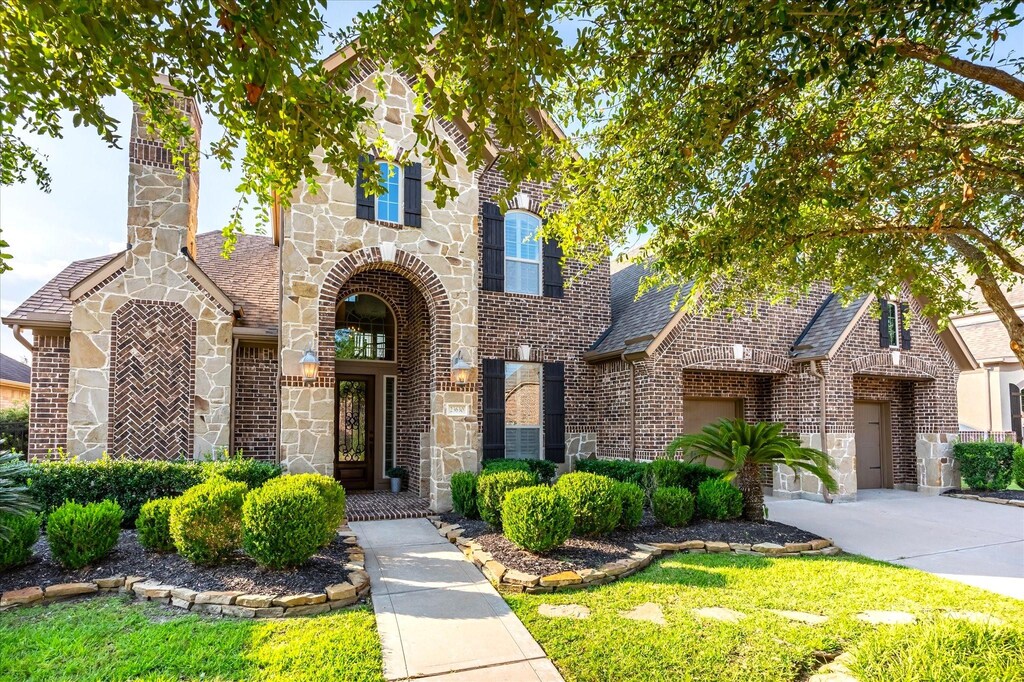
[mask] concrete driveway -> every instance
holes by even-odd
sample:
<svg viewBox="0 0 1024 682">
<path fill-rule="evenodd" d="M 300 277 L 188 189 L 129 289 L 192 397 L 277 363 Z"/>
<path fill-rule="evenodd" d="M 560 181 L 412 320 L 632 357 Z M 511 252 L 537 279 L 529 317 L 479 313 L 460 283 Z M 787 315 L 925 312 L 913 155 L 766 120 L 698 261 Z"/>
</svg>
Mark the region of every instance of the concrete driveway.
<svg viewBox="0 0 1024 682">
<path fill-rule="evenodd" d="M 1024 600 L 1024 508 L 894 490 L 868 490 L 859 492 L 857 502 L 830 505 L 815 501 L 766 499 L 770 520 L 793 525 L 831 539 L 845 551 L 915 568 L 1001 594 Z"/>
</svg>

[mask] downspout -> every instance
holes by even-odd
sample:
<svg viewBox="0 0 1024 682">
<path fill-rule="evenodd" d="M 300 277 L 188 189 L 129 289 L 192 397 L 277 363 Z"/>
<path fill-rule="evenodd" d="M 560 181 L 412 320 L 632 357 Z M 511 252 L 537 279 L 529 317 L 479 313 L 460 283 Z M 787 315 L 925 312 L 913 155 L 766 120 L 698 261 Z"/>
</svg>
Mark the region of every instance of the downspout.
<svg viewBox="0 0 1024 682">
<path fill-rule="evenodd" d="M 230 379 L 229 429 L 229 455 L 233 456 L 236 452 L 235 445 L 235 423 L 236 417 L 237 379 L 236 381 L 239 342 L 239 338 L 234 338 L 232 345 L 231 372 Z"/>
<path fill-rule="evenodd" d="M 825 375 L 821 371 L 817 360 L 811 360 L 809 364 L 809 370 L 812 375 L 819 379 L 820 392 L 819 403 L 819 429 L 822 449 L 827 455 L 826 444 L 827 435 L 826 424 L 826 380 Z M 823 486 L 823 496 L 825 501 L 831 504 L 833 501 L 831 495 L 827 489 Z"/>
<path fill-rule="evenodd" d="M 20 325 L 11 325 L 12 333 L 15 339 L 22 345 L 31 352 L 35 352 L 35 348 L 33 344 L 28 341 L 22 334 Z"/>
</svg>

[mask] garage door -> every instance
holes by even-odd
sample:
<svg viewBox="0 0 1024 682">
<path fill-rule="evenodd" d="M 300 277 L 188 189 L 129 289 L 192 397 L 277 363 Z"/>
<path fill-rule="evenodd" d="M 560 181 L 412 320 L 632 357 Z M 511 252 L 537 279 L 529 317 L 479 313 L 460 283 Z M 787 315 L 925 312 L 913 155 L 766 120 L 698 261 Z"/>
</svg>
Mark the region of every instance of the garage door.
<svg viewBox="0 0 1024 682">
<path fill-rule="evenodd" d="M 737 399 L 721 399 L 688 398 L 684 400 L 683 428 L 684 434 L 693 434 L 698 433 L 706 426 L 724 418 L 734 419 L 742 415 L 742 401 Z"/>
</svg>

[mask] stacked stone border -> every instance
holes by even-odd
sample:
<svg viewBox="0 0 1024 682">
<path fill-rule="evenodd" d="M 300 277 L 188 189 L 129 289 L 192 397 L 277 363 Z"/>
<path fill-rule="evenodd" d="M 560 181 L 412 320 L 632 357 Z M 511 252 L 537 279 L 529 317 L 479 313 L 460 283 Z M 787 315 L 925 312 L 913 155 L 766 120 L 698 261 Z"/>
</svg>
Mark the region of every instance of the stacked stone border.
<svg viewBox="0 0 1024 682">
<path fill-rule="evenodd" d="M 982 502 L 1024 508 L 1024 500 L 1019 500 L 990 497 L 982 495 L 959 493 L 953 493 L 944 493 L 942 497 L 949 497 L 959 499 L 979 501 Z"/>
<path fill-rule="evenodd" d="M 198 591 L 152 580 L 145 576 L 117 575 L 85 582 L 55 584 L 45 587 L 35 586 L 4 592 L 0 598 L 0 612 L 24 606 L 45 605 L 73 597 L 99 596 L 117 593 L 131 595 L 137 600 L 155 602 L 194 613 L 239 618 L 273 618 L 311 616 L 351 606 L 368 597 L 370 590 L 369 576 L 365 569 L 363 549 L 357 544 L 356 535 L 345 525 L 338 532 L 348 546 L 347 580 L 327 586 L 322 592 L 309 592 L 290 594 L 248 593 L 240 591 Z"/>
<path fill-rule="evenodd" d="M 438 530 L 439 534 L 458 546 L 467 557 L 499 591 L 509 593 L 545 593 L 574 590 L 604 585 L 629 576 L 646 567 L 659 555 L 675 553 L 727 553 L 773 557 L 826 556 L 838 555 L 842 550 L 827 539 L 819 538 L 807 542 L 779 544 L 771 543 L 751 544 L 696 540 L 680 542 L 635 543 L 636 550 L 627 558 L 607 563 L 595 569 L 573 570 L 542 576 L 509 569 L 499 562 L 477 542 L 462 537 L 464 531 L 458 524 L 447 524 L 435 515 L 428 518 Z"/>
</svg>

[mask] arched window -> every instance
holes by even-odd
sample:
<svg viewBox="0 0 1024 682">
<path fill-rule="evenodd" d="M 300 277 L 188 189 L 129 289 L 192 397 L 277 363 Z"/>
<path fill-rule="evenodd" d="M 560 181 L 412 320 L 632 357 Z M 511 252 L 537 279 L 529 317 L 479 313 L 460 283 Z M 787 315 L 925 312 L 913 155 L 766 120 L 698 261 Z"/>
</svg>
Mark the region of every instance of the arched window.
<svg viewBox="0 0 1024 682">
<path fill-rule="evenodd" d="M 504 215 L 505 239 L 505 291 L 526 294 L 541 295 L 541 246 L 536 236 L 541 224 L 540 218 L 534 214 L 519 210 L 512 210 Z"/>
<path fill-rule="evenodd" d="M 335 331 L 335 349 L 336 359 L 374 360 L 395 361 L 395 321 L 393 313 L 387 304 L 379 298 L 370 294 L 356 294 L 341 300 L 337 308 Z"/>
</svg>

